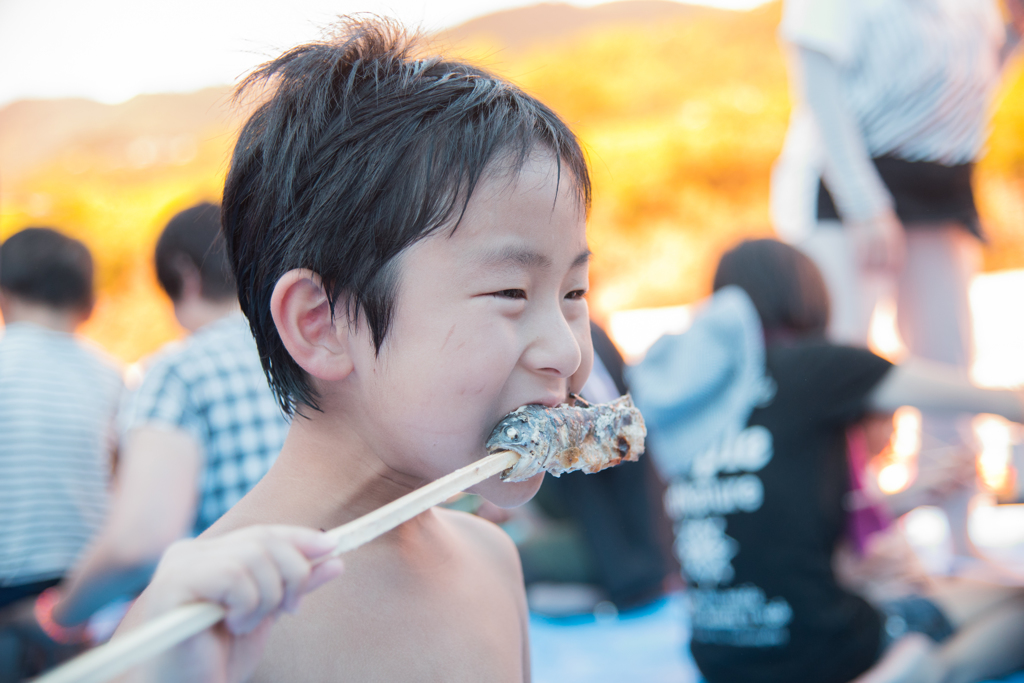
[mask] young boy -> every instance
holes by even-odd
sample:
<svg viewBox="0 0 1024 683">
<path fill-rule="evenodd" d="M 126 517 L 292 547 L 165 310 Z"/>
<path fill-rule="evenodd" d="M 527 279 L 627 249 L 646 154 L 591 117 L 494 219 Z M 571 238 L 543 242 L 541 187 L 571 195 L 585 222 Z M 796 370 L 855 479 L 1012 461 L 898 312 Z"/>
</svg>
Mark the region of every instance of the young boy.
<svg viewBox="0 0 1024 683">
<path fill-rule="evenodd" d="M 510 84 L 465 64 L 420 55 L 398 27 L 382 21 L 349 22 L 332 41 L 298 47 L 258 70 L 242 87 L 273 86 L 273 93 L 241 130 L 223 200 L 224 226 L 243 310 L 249 319 L 273 390 L 295 418 L 280 457 L 262 481 L 206 534 L 213 537 L 258 522 L 328 528 L 348 522 L 485 455 L 485 439 L 504 414 L 527 403 L 556 405 L 586 380 L 592 358 L 587 307 L 588 263 L 585 222 L 590 193 L 586 164 L 577 139 L 553 112 Z M 254 681 L 529 680 L 527 616 L 518 556 L 512 542 L 492 524 L 458 512 L 434 509 L 345 557 L 346 580 L 325 586 L 294 615 L 275 624 Z M 541 476 L 515 485 L 492 479 L 472 489 L 501 506 L 517 506 L 535 494 Z"/>
</svg>

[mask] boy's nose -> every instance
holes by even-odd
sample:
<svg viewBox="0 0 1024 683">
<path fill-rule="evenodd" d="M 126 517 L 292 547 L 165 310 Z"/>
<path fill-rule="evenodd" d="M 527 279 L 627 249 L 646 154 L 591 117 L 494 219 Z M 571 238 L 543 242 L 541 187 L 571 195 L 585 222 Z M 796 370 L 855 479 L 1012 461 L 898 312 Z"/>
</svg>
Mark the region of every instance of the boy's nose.
<svg viewBox="0 0 1024 683">
<path fill-rule="evenodd" d="M 582 357 L 580 344 L 572 327 L 559 309 L 537 321 L 536 333 L 532 342 L 523 356 L 532 370 L 565 378 L 572 376 L 579 369 Z"/>
</svg>

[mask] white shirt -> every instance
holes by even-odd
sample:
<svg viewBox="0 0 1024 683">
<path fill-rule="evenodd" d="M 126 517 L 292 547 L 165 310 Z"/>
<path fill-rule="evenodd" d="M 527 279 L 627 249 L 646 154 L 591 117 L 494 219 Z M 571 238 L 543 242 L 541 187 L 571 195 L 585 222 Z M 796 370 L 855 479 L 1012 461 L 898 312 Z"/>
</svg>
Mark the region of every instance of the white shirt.
<svg viewBox="0 0 1024 683">
<path fill-rule="evenodd" d="M 986 139 L 989 107 L 998 82 L 1006 33 L 994 0 L 786 0 L 780 31 L 783 38 L 793 45 L 821 52 L 839 64 L 844 98 L 856 119 L 872 157 L 891 154 L 910 161 L 935 161 L 949 165 L 967 163 L 979 157 Z"/>
<path fill-rule="evenodd" d="M 785 148 L 772 173 L 772 218 L 781 237 L 799 242 L 814 221 L 818 178 L 824 173 L 841 216 L 848 220 L 867 220 L 894 203 L 869 158 L 890 154 L 911 161 L 933 161 L 951 165 L 972 162 L 981 154 L 988 132 L 988 115 L 1003 59 L 1006 33 L 993 0 L 785 0 L 780 36 L 791 45 L 791 77 L 800 84 Z"/>
<path fill-rule="evenodd" d="M 73 336 L 27 323 L 8 324 L 0 341 L 0 586 L 15 586 L 62 577 L 101 526 L 107 507 L 115 417 L 122 384 L 114 363 Z"/>
</svg>

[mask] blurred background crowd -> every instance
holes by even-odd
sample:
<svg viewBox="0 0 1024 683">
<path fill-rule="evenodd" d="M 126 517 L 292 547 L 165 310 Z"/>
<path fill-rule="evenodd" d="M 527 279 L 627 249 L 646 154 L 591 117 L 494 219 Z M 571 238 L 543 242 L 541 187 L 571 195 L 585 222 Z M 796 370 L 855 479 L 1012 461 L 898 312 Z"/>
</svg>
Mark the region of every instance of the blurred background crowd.
<svg viewBox="0 0 1024 683">
<path fill-rule="evenodd" d="M 845 508 L 861 525 L 855 550 L 842 566 L 866 594 L 942 576 L 966 576 L 1005 586 L 1024 586 L 1024 517 L 1015 463 L 1020 460 L 1018 415 L 984 391 L 1018 387 L 1024 380 L 1024 316 L 1024 87 L 1015 22 L 1024 19 L 1016 0 L 977 3 L 991 10 L 969 39 L 946 33 L 941 18 L 909 37 L 880 30 L 906 2 L 772 1 L 734 10 L 660 0 L 628 0 L 589 7 L 549 4 L 513 8 L 429 28 L 438 47 L 483 64 L 538 97 L 569 123 L 588 149 L 595 190 L 587 231 L 593 255 L 589 300 L 598 364 L 582 395 L 598 403 L 621 395 L 644 370 L 631 372 L 662 334 L 699 333 L 711 320 L 720 259 L 740 241 L 777 237 L 803 249 L 818 268 L 822 297 L 831 302 L 830 340 L 867 348 L 900 367 L 924 358 L 960 372 L 941 386 L 961 400 L 942 407 L 971 413 L 953 420 L 909 388 L 892 401 L 861 405 L 847 435 L 851 491 L 870 503 Z M 253 103 L 232 101 L 230 85 L 97 95 L 103 102 L 34 92 L 21 80 L 0 95 L 0 305 L 5 325 L 0 344 L 0 680 L 21 680 L 105 638 L 170 542 L 202 531 L 243 495 L 272 463 L 288 427 L 268 389 L 226 265 L 217 204 L 235 135 Z M 698 680 L 685 643 L 692 628 L 680 605 L 686 581 L 705 591 L 684 531 L 675 470 L 646 460 L 589 477 L 548 478 L 536 499 L 519 511 L 502 511 L 471 495 L 449 502 L 501 524 L 519 546 L 535 621 L 535 680 Z M 0 4 L 0 43 L 32 15 L 25 3 Z M 874 88 L 858 77 L 894 70 L 898 62 L 907 81 Z M 753 296 L 765 346 L 777 343 L 762 302 Z M 683 371 L 660 356 L 648 358 L 664 383 Z M 862 400 L 881 380 L 862 358 L 870 382 L 843 401 Z M 897 530 L 876 543 L 877 555 L 866 554 L 864 538 L 883 530 Z M 864 518 L 881 500 L 888 506 L 884 523 Z M 631 648 L 619 670 L 609 663 L 622 642 Z M 971 2 L 932 1 L 951 16 Z M 676 441 L 656 433 L 652 450 L 670 451 Z M 897 61 L 900 40 L 922 40 Z M 723 552 L 704 541 L 702 560 Z M 852 36 L 853 18 L 872 28 Z M 724 284 L 757 288 L 736 277 Z M 7 52 L 2 69 L 18 69 Z"/>
</svg>

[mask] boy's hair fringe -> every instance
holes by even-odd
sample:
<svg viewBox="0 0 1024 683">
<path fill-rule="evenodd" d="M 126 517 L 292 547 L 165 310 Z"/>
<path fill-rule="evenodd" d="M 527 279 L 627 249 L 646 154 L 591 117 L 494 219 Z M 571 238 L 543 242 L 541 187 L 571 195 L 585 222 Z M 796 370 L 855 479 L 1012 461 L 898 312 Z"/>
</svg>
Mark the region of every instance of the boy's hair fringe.
<svg viewBox="0 0 1024 683">
<path fill-rule="evenodd" d="M 499 161 L 514 176 L 536 148 L 542 147 L 556 156 L 560 181 L 565 169 L 584 211 L 589 209 L 591 190 L 586 161 L 578 140 L 554 112 L 515 86 L 471 65 L 434 56 L 421 56 L 421 42 L 392 20 L 363 16 L 345 18 L 329 39 L 295 47 L 247 76 L 236 92 L 236 100 L 268 87 L 271 93 L 244 124 L 233 155 L 222 204 L 223 225 L 242 310 L 248 316 L 268 379 L 283 409 L 291 414 L 301 403 L 319 411 L 316 392 L 305 374 L 284 348 L 270 314 L 270 299 L 278 278 L 293 268 L 307 268 L 320 275 L 333 313 L 340 302 L 351 321 L 364 314 L 379 354 L 393 317 L 397 278 L 394 258 L 412 243 L 445 225 L 455 229 L 480 178 Z"/>
</svg>

